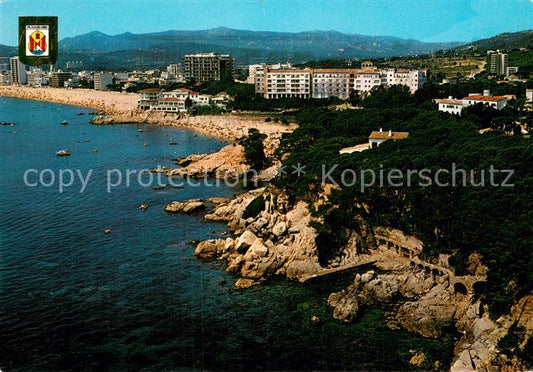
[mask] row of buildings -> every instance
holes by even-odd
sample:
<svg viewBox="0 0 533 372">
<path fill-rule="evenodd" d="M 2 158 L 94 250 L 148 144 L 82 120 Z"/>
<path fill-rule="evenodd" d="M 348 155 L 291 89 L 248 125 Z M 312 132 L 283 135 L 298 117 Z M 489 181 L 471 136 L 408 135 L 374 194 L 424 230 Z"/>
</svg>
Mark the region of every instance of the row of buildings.
<svg viewBox="0 0 533 372">
<path fill-rule="evenodd" d="M 423 87 L 426 79 L 426 70 L 408 69 L 397 69 L 391 68 L 381 69 L 374 67 L 370 61 L 362 62 L 360 69 L 312 69 L 308 68 L 302 69 L 293 68 L 289 65 L 255 65 L 250 67 L 249 83 L 253 79 L 256 93 L 268 99 L 287 98 L 320 98 L 337 97 L 343 99 L 347 99 L 352 91 L 366 93 L 379 86 L 388 87 L 395 85 L 406 85 L 412 93 Z"/>
<path fill-rule="evenodd" d="M 491 95 L 490 90 L 484 90 L 483 94 L 477 93 L 471 93 L 466 97 L 459 99 L 449 97 L 446 99 L 436 99 L 435 101 L 438 105 L 438 110 L 454 114 L 461 115 L 464 108 L 480 103 L 489 107 L 499 110 L 503 109 L 507 104 L 508 99 L 513 98 L 509 96 L 495 96 Z"/>
<path fill-rule="evenodd" d="M 159 89 L 144 89 L 139 92 L 138 108 L 141 110 L 160 111 L 177 113 L 186 111 L 192 107 L 205 106 L 214 105 L 221 108 L 225 108 L 230 101 L 230 97 L 223 93 L 218 94 L 214 96 L 212 95 L 199 93 L 185 88 L 180 88 L 170 91 L 163 91 Z"/>
</svg>

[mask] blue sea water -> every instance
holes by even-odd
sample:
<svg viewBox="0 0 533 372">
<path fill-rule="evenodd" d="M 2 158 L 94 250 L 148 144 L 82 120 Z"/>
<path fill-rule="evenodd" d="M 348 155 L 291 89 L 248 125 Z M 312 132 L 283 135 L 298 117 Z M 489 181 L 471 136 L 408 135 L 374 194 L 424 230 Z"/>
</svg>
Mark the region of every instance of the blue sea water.
<svg viewBox="0 0 533 372">
<path fill-rule="evenodd" d="M 69 106 L 0 97 L 0 121 L 17 124 L 0 127 L 0 365 L 1 371 L 96 370 L 253 370 L 308 369 L 328 370 L 409 369 L 410 349 L 422 350 L 433 360 L 440 360 L 444 366 L 450 361 L 452 343 L 448 340 L 424 340 L 402 331 L 391 331 L 383 325 L 381 309 L 367 310 L 357 325 L 346 325 L 333 320 L 326 304 L 328 293 L 342 289 L 353 279 L 353 274 L 341 275 L 328 280 L 304 285 L 279 278 L 247 290 L 235 290 L 233 284 L 236 278 L 226 273 L 222 262 L 200 260 L 194 257 L 190 240 L 220 237 L 226 229 L 225 225 L 203 222 L 201 215 L 178 215 L 165 213 L 163 209 L 168 201 L 231 195 L 242 190 L 223 186 L 171 188 L 157 190 L 139 185 L 134 176 L 129 187 L 116 187 L 107 193 L 107 169 L 134 170 L 174 165 L 170 159 L 185 155 L 216 150 L 224 144 L 220 141 L 177 128 L 142 125 L 93 126 L 89 124 L 88 110 Z M 85 191 L 80 193 L 81 184 L 78 180 L 60 194 L 57 182 L 50 187 L 24 185 L 24 174 L 27 169 L 50 169 L 57 177 L 61 169 L 80 170 L 84 176 L 93 170 Z M 55 151 L 69 149 L 71 157 L 57 157 Z M 323 319 L 319 326 L 309 322 L 312 314 Z M 151 206 L 145 212 L 137 208 L 142 202 Z M 34 171 L 29 178 L 32 183 L 38 179 Z M 51 182 L 50 171 L 42 180 Z M 102 232 L 108 228 L 112 231 L 107 235 Z"/>
</svg>

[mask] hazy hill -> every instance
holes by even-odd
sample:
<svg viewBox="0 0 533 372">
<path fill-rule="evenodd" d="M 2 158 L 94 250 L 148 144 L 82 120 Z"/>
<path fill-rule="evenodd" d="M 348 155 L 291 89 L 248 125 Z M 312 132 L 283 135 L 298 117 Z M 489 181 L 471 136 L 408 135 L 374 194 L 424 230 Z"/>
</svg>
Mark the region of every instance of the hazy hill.
<svg viewBox="0 0 533 372">
<path fill-rule="evenodd" d="M 508 50 L 514 49 L 522 47 L 529 48 L 533 48 L 533 30 L 527 30 L 513 33 L 503 33 L 489 38 L 483 39 L 457 47 L 456 50 L 462 50 L 474 48 L 480 51 L 495 50 L 497 49 Z"/>
</svg>

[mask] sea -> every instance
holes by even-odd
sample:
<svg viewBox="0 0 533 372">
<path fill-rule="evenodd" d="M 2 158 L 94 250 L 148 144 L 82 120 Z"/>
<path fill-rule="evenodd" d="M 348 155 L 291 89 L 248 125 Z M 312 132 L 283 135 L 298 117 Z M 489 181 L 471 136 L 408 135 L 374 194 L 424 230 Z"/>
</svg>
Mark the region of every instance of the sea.
<svg viewBox="0 0 533 372">
<path fill-rule="evenodd" d="M 15 123 L 0 129 L 0 371 L 60 371 L 287 370 L 401 370 L 416 369 L 408 362 L 415 351 L 423 351 L 431 365 L 438 360 L 443 370 L 449 365 L 453 347 L 452 339 L 428 340 L 405 331 L 388 329 L 383 320 L 386 308 L 365 309 L 355 324 L 345 324 L 332 318 L 326 299 L 331 292 L 342 290 L 353 281 L 354 272 L 304 284 L 274 277 L 258 286 L 243 290 L 234 289 L 235 275 L 226 273 L 223 261 L 196 259 L 191 241 L 223 237 L 230 233 L 224 224 L 203 221 L 201 214 L 186 215 L 165 213 L 164 206 L 171 201 L 216 196 L 228 197 L 243 191 L 240 187 L 199 185 L 179 187 L 152 188 L 145 170 L 161 166 L 175 166 L 173 159 L 191 154 L 215 151 L 223 146 L 225 142 L 183 129 L 145 124 L 91 125 L 88 109 L 51 103 L 0 97 L 0 121 Z M 68 149 L 72 156 L 58 157 L 56 151 Z M 319 325 L 309 321 L 313 315 L 320 318 Z M 138 208 L 143 202 L 150 206 L 145 211 Z"/>
</svg>

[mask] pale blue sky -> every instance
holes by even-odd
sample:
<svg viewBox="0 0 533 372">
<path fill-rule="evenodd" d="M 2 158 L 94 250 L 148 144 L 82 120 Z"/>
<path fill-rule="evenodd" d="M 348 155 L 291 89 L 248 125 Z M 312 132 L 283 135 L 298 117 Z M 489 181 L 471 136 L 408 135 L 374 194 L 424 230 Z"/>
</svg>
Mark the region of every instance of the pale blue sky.
<svg viewBox="0 0 533 372">
<path fill-rule="evenodd" d="M 369 35 L 389 35 L 426 41 L 469 41 L 492 36 L 499 33 L 533 29 L 533 0 L 307 0 L 111 0 L 0 0 L 0 44 L 15 45 L 17 40 L 18 15 L 58 15 L 60 24 L 59 31 L 60 39 L 96 30 L 109 34 L 116 34 L 126 32 L 139 33 L 171 30 L 196 30 L 222 26 L 239 29 L 298 32 L 309 30 L 331 30 Z"/>
</svg>

